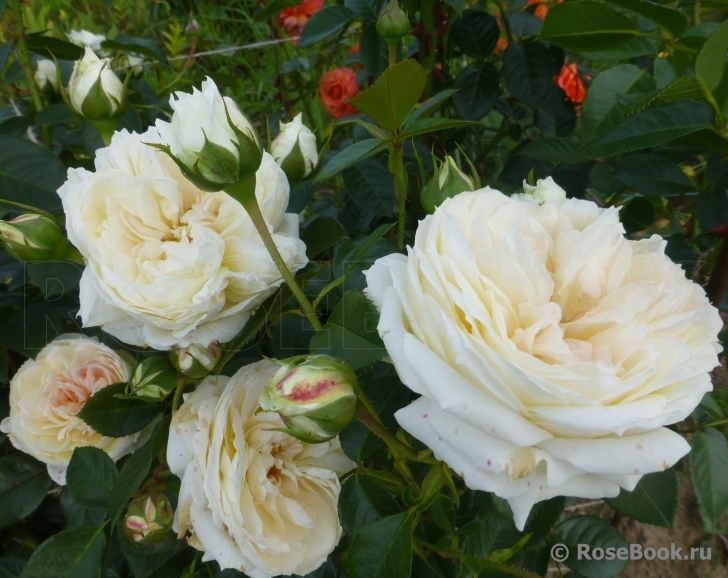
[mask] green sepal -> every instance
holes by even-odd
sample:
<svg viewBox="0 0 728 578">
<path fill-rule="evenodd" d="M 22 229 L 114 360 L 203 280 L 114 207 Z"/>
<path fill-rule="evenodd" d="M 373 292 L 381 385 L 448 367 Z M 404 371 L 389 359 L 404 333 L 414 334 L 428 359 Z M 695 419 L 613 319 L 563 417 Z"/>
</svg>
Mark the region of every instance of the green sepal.
<svg viewBox="0 0 728 578">
<path fill-rule="evenodd" d="M 101 72 L 99 76 L 87 94 L 82 104 L 80 113 L 85 117 L 91 120 L 102 120 L 111 119 L 113 112 L 112 101 L 103 89 L 101 81 Z"/>
<path fill-rule="evenodd" d="M 171 148 L 167 145 L 156 143 L 143 143 L 145 144 L 167 154 L 176 164 L 187 179 L 200 189 L 206 192 L 218 192 L 223 189 L 220 184 L 210 182 L 196 172 L 190 169 L 176 156 L 171 152 Z"/>
<path fill-rule="evenodd" d="M 238 172 L 239 164 L 238 160 L 230 150 L 209 140 L 203 128 L 203 134 L 205 138 L 205 144 L 198 153 L 198 158 L 194 166 L 195 171 L 204 179 L 211 183 L 215 183 L 218 189 L 238 180 Z"/>
<path fill-rule="evenodd" d="M 332 439 L 339 434 L 333 434 L 330 438 L 324 439 L 317 437 L 311 436 L 307 436 L 304 434 L 289 428 L 281 427 L 283 428 L 270 428 L 265 431 L 275 431 L 285 433 L 297 439 L 306 443 L 313 444 L 323 443 Z"/>
<path fill-rule="evenodd" d="M 243 180 L 251 173 L 256 173 L 262 161 L 263 152 L 261 138 L 250 124 L 249 135 L 239 129 L 232 120 L 226 102 L 223 97 L 223 103 L 229 127 L 233 130 L 239 142 L 232 141 L 234 145 L 238 147 L 238 171 L 237 178 L 231 182 L 235 182 Z"/>
<path fill-rule="evenodd" d="M 300 145 L 300 135 L 293 148 L 281 163 L 280 167 L 287 176 L 291 189 L 306 175 L 306 163 Z"/>
</svg>

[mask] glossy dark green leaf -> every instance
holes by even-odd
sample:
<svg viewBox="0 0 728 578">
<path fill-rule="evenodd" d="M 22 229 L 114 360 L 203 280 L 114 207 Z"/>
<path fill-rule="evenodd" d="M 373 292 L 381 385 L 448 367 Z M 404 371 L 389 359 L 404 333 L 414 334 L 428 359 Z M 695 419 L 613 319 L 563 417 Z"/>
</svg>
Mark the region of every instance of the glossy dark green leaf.
<svg viewBox="0 0 728 578">
<path fill-rule="evenodd" d="M 334 5 L 327 6 L 317 12 L 308 20 L 303 29 L 298 44 L 298 48 L 304 48 L 312 45 L 342 31 L 351 21 L 356 16 L 353 12 L 344 6 Z"/>
<path fill-rule="evenodd" d="M 377 483 L 374 479 L 361 473 L 356 473 L 347 480 L 342 489 L 339 501 L 339 518 L 346 533 L 352 538 L 361 528 L 382 517 L 399 513 L 400 509 L 392 494 Z"/>
<path fill-rule="evenodd" d="M 610 49 L 597 51 L 579 51 L 584 58 L 594 61 L 605 60 L 625 60 L 647 55 L 656 55 L 659 51 L 651 39 L 637 36 L 625 44 Z"/>
<path fill-rule="evenodd" d="M 60 506 L 68 528 L 76 527 L 84 525 L 96 526 L 104 522 L 107 516 L 107 509 L 85 508 L 79 505 L 73 498 L 67 486 L 63 488 L 59 497 Z"/>
<path fill-rule="evenodd" d="M 366 71 L 376 79 L 385 71 L 388 66 L 388 48 L 385 40 L 376 32 L 376 24 L 372 23 L 367 26 L 361 34 L 360 39 L 359 58 Z"/>
<path fill-rule="evenodd" d="M 586 162 L 588 158 L 584 153 L 580 151 L 578 143 L 572 139 L 559 137 L 543 137 L 530 142 L 517 153 L 538 160 L 557 162 L 576 163 Z"/>
<path fill-rule="evenodd" d="M 632 492 L 622 489 L 618 497 L 604 499 L 610 506 L 622 514 L 641 522 L 673 529 L 673 521 L 677 510 L 680 492 L 677 475 L 672 468 L 665 471 L 644 475 Z"/>
<path fill-rule="evenodd" d="M 455 89 L 447 89 L 436 94 L 424 102 L 417 105 L 414 108 L 407 118 L 404 124 L 404 130 L 408 129 L 411 124 L 420 119 L 427 118 L 429 117 L 442 106 L 447 99 L 454 95 L 458 91 Z"/>
<path fill-rule="evenodd" d="M 160 576 L 165 576 L 160 570 L 166 567 L 179 552 L 191 550 L 184 539 L 178 540 L 174 532 L 170 532 L 158 543 L 151 545 L 143 545 L 134 543 L 123 535 L 119 535 L 119 540 L 124 557 L 132 571 L 134 578 L 150 578 L 160 571 Z M 180 578 L 179 573 L 172 578 Z M 121 521 L 117 527 L 121 530 Z"/>
<path fill-rule="evenodd" d="M 379 315 L 375 307 L 361 291 L 346 291 L 340 302 L 332 312 L 322 330 L 317 332 L 311 340 L 311 353 L 324 353 L 346 361 L 356 370 L 363 368 L 384 357 L 387 353 L 377 331 Z"/>
<path fill-rule="evenodd" d="M 600 137 L 586 146 L 585 150 L 590 156 L 605 157 L 663 144 L 712 125 L 714 120 L 712 111 L 708 106 L 690 101 L 668 103 L 650 108 L 625 119 Z"/>
<path fill-rule="evenodd" d="M 412 558 L 412 532 L 413 512 L 404 512 L 379 519 L 359 530 L 352 540 L 347 560 L 348 577 L 353 578 L 409 578 L 411 570 Z"/>
<path fill-rule="evenodd" d="M 106 545 L 106 535 L 102 526 L 83 526 L 67 529 L 51 537 L 41 544 L 33 553 L 28 561 L 22 574 L 22 578 L 99 578 L 101 574 L 102 561 Z"/>
<path fill-rule="evenodd" d="M 617 558 L 610 560 L 605 558 L 600 560 L 588 559 L 582 555 L 580 560 L 577 551 L 579 544 L 589 545 L 590 550 L 597 547 L 603 549 L 612 548 L 616 549 L 629 547 L 628 542 L 621 533 L 605 520 L 591 516 L 574 516 L 564 521 L 555 528 L 553 542 L 568 546 L 569 554 L 564 564 L 577 574 L 586 578 L 612 578 L 619 575 L 627 566 L 629 560 L 621 560 Z"/>
<path fill-rule="evenodd" d="M 552 56 L 547 46 L 542 42 L 528 40 L 521 42 L 511 42 L 505 51 L 503 65 L 503 72 L 507 88 L 511 95 L 520 101 L 533 107 L 537 107 L 547 95 L 553 83 L 552 62 Z"/>
<path fill-rule="evenodd" d="M 48 105 L 39 112 L 38 112 L 35 119 L 37 123 L 51 125 L 68 123 L 76 115 L 66 104 L 62 103 Z"/>
<path fill-rule="evenodd" d="M 456 79 L 454 86 L 458 91 L 453 95 L 452 99 L 459 116 L 464 120 L 475 121 L 479 120 L 489 112 L 498 96 L 499 82 L 499 75 L 497 70 L 491 63 L 474 63 L 461 70 Z"/>
<path fill-rule="evenodd" d="M 307 256 L 312 259 L 319 255 L 325 250 L 340 241 L 348 238 L 348 234 L 342 225 L 336 220 L 327 216 L 321 216 L 312 221 L 301 234 L 301 239 L 306 245 Z"/>
<path fill-rule="evenodd" d="M 84 508 L 106 508 L 108 505 L 110 493 L 118 474 L 116 466 L 108 454 L 101 450 L 93 447 L 79 447 L 74 450 L 67 472 L 67 486 L 75 502 Z"/>
<path fill-rule="evenodd" d="M 316 176 L 314 180 L 318 182 L 322 181 L 331 177 L 348 167 L 356 163 L 372 156 L 383 150 L 386 146 L 386 141 L 382 139 L 367 139 L 362 141 L 355 143 L 339 152 L 335 157 L 330 160 Z"/>
<path fill-rule="evenodd" d="M 695 70 L 696 74 L 705 84 L 711 91 L 718 87 L 723 76 L 725 68 L 726 52 L 728 49 L 728 21 L 726 21 L 714 32 L 708 38 L 703 45 L 695 61 Z"/>
<path fill-rule="evenodd" d="M 613 174 L 614 178 L 630 189 L 644 194 L 659 195 L 668 195 L 679 194 L 694 189 L 694 185 L 681 169 L 679 165 L 665 157 L 654 154 L 634 154 L 619 159 L 616 169 Z"/>
<path fill-rule="evenodd" d="M 46 344 L 63 332 L 63 328 L 59 310 L 55 308 L 51 302 L 44 301 L 8 312 L 0 325 L 0 342 L 8 349 L 30 357 L 35 357 Z"/>
<path fill-rule="evenodd" d="M 728 478 L 728 441 L 721 432 L 713 428 L 708 428 L 698 431 L 693 437 L 690 455 L 690 468 L 691 478 L 698 502 L 703 514 L 705 525 L 713 531 L 717 531 L 719 523 L 728 511 L 728 486 L 725 482 Z"/>
<path fill-rule="evenodd" d="M 17 137 L 0 136 L 0 198 L 12 201 L 31 204 L 46 211 L 55 212 L 61 210 L 61 201 L 56 192 L 66 179 L 66 169 L 59 159 L 53 154 L 42 146 Z"/>
<path fill-rule="evenodd" d="M 728 196 L 725 188 L 719 188 L 712 190 L 701 191 L 698 197 L 697 210 L 697 214 L 702 230 L 708 231 L 728 223 Z"/>
<path fill-rule="evenodd" d="M 635 24 L 627 17 L 606 5 L 597 2 L 576 0 L 555 5 L 549 10 L 538 38 L 566 48 L 576 50 L 602 50 L 612 48 L 626 43 L 638 34 Z"/>
<path fill-rule="evenodd" d="M 536 124 L 544 136 L 549 137 L 565 137 L 572 134 L 576 125 L 576 112 L 573 104 L 562 89 L 555 83 L 551 83 L 545 96 L 538 104 L 536 111 Z"/>
<path fill-rule="evenodd" d="M 148 403 L 139 399 L 122 398 L 114 397 L 118 394 L 125 394 L 126 383 L 119 383 L 110 385 L 99 390 L 87 401 L 77 415 L 98 432 L 104 435 L 114 437 L 123 437 L 138 432 L 152 421 L 162 410 L 162 403 Z"/>
<path fill-rule="evenodd" d="M 49 261 L 44 263 L 26 264 L 26 270 L 34 285 L 40 288 L 46 298 L 56 297 L 64 295 L 69 293 L 78 287 L 84 269 L 83 265 L 67 261 Z"/>
<path fill-rule="evenodd" d="M 406 125 L 403 130 L 400 136 L 404 139 L 423 134 L 439 131 L 465 127 L 474 124 L 472 121 L 464 121 L 456 119 L 437 117 L 429 117 L 420 119 Z"/>
<path fill-rule="evenodd" d="M 493 16 L 482 10 L 467 9 L 453 22 L 451 34 L 456 44 L 464 54 L 480 60 L 487 58 L 492 52 L 500 35 L 500 29 L 497 21 Z"/>
<path fill-rule="evenodd" d="M 647 229 L 654 221 L 655 217 L 655 211 L 651 202 L 647 199 L 643 197 L 635 197 L 626 204 L 619 213 L 621 221 L 627 233 L 633 233 Z"/>
<path fill-rule="evenodd" d="M 366 20 L 377 20 L 382 3 L 380 0 L 344 0 L 344 6 L 353 12 L 359 18 Z"/>
<path fill-rule="evenodd" d="M 645 0 L 608 0 L 609 3 L 617 5 L 643 17 L 648 20 L 669 31 L 673 38 L 679 38 L 684 34 L 688 27 L 689 21 L 686 15 L 678 10 L 664 6 Z"/>
<path fill-rule="evenodd" d="M 4 556 L 0 558 L 0 577 L 5 578 L 17 578 L 21 575 L 22 571 L 27 563 L 25 559 L 15 556 Z"/>
<path fill-rule="evenodd" d="M 49 59 L 66 60 L 77 60 L 82 58 L 84 54 L 84 49 L 69 42 L 52 37 L 43 35 L 43 32 L 38 34 L 29 34 L 27 44 L 29 51 Z"/>
<path fill-rule="evenodd" d="M 343 175 L 348 197 L 360 208 L 376 215 L 391 216 L 396 205 L 396 199 L 394 189 L 394 184 L 392 176 L 383 164 L 373 159 L 366 159 L 344 170 Z"/>
<path fill-rule="evenodd" d="M 48 475 L 46 465 L 23 453 L 17 452 L 0 458 L 0 529 L 12 526 L 33 512 L 40 504 L 51 485 L 51 480 Z"/>
</svg>

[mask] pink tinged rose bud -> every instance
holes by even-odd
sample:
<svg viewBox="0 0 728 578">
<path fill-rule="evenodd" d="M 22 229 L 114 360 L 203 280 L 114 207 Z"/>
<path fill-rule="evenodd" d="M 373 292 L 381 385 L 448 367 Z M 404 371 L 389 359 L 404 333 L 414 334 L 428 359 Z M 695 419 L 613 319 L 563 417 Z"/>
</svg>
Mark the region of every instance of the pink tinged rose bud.
<svg viewBox="0 0 728 578">
<path fill-rule="evenodd" d="M 8 221 L 0 221 L 0 237 L 6 249 L 15 259 L 26 262 L 39 262 L 56 259 L 69 259 L 76 260 L 77 252 L 65 237 L 60 228 L 52 219 L 38 214 L 25 214 Z"/>
<path fill-rule="evenodd" d="M 356 375 L 351 366 L 326 355 L 298 356 L 283 361 L 284 364 L 266 387 L 259 403 L 264 410 L 277 412 L 287 427 L 283 431 L 307 443 L 319 443 L 327 441 L 339 434 L 349 423 L 353 417 L 357 398 L 356 389 L 358 385 Z"/>
<path fill-rule="evenodd" d="M 169 499 L 162 493 L 149 494 L 135 498 L 129 505 L 124 520 L 124 532 L 130 540 L 141 544 L 150 545 L 159 542 L 169 531 L 172 527 L 174 512 Z"/>
<path fill-rule="evenodd" d="M 187 347 L 173 347 L 170 353 L 170 361 L 175 368 L 181 373 L 194 379 L 202 378 L 209 374 L 213 369 L 222 356 L 222 351 L 219 342 L 215 341 L 206 347 L 197 344 L 193 344 Z"/>
</svg>

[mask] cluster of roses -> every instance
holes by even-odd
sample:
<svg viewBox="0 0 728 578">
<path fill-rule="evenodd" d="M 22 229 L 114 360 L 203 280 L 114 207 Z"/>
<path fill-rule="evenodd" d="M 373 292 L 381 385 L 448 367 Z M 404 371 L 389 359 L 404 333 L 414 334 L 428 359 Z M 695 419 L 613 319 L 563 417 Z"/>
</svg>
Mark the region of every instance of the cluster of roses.
<svg viewBox="0 0 728 578">
<path fill-rule="evenodd" d="M 685 439 L 666 426 L 686 418 L 711 386 L 709 371 L 717 365 L 721 319 L 699 286 L 665 255 L 665 241 L 656 235 L 636 241 L 626 239 L 615 208 L 604 209 L 590 201 L 571 199 L 549 178 L 510 198 L 488 187 L 442 200 L 420 224 L 408 253 L 382 257 L 366 272 L 367 294 L 381 312 L 378 329 L 401 381 L 419 397 L 395 414 L 399 424 L 449 465 L 471 489 L 493 492 L 509 501 L 518 527 L 523 528 L 533 504 L 559 495 L 598 498 L 633 489 L 643 475 L 668 468 L 689 451 Z M 69 238 L 86 263 L 80 286 L 80 314 L 86 326 L 97 326 L 127 344 L 174 351 L 178 368 L 189 373 L 190 356 L 203 367 L 196 387 L 173 417 L 166 461 L 182 483 L 173 527 L 223 568 L 238 568 L 253 578 L 308 572 L 321 565 L 342 536 L 338 516 L 339 475 L 355 467 L 342 452 L 336 435 L 351 417 L 357 388 L 355 374 L 335 360 L 260 361 L 243 367 L 232 378 L 206 374 L 215 366 L 215 344 L 235 337 L 261 303 L 307 262 L 297 215 L 286 214 L 290 182 L 311 172 L 318 163 L 314 137 L 298 119 L 282 128 L 269 153 L 263 150 L 254 128 L 236 104 L 207 79 L 193 94 L 178 93 L 169 100 L 175 114 L 141 135 L 118 131 L 95 159 L 96 172 L 72 168 L 60 190 Z M 121 356 L 93 339 L 63 336 L 21 367 L 11 381 L 11 414 L 1 425 L 15 446 L 45 462 L 56 482 L 62 483 L 74 447 L 96 446 L 116 459 L 138 447 L 150 430 L 123 438 L 102 437 L 76 416 L 89 397 L 109 384 L 128 381 L 134 367 Z M 280 399 L 308 408 L 319 405 L 321 396 L 332 396 L 347 417 L 331 431 L 319 431 L 320 423 L 309 416 L 298 422 Z M 3 229 L 6 245 L 20 250 L 33 240 L 27 231 L 10 223 Z M 145 527 L 143 514 L 132 517 L 132 526 Z"/>
</svg>

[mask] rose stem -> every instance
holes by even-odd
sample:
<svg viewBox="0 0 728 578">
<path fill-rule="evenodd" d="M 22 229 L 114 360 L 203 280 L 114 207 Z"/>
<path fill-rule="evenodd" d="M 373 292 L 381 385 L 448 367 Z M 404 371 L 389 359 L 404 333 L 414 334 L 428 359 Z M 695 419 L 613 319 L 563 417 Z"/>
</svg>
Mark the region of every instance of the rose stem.
<svg viewBox="0 0 728 578">
<path fill-rule="evenodd" d="M 174 395 L 172 406 L 172 412 L 174 413 L 179 407 L 182 396 L 183 391 L 188 381 L 188 377 L 184 375 L 181 375 L 178 382 Z"/>
<path fill-rule="evenodd" d="M 250 177 L 226 189 L 233 197 L 241 203 L 250 216 L 267 249 L 283 278 L 295 296 L 314 329 L 318 331 L 322 329 L 321 324 L 312 305 L 296 282 L 279 252 L 268 229 L 268 226 L 261 212 L 255 193 L 255 172 L 252 176 L 252 188 Z"/>
<path fill-rule="evenodd" d="M 36 110 L 36 115 L 44 108 L 43 101 L 34 77 L 26 39 L 22 16 L 21 0 L 8 0 L 9 7 L 15 22 L 16 46 L 18 49 L 18 60 L 25 74 L 32 100 Z M 42 125 L 43 138 L 46 148 L 51 148 L 51 138 L 50 127 L 47 125 Z"/>
</svg>

